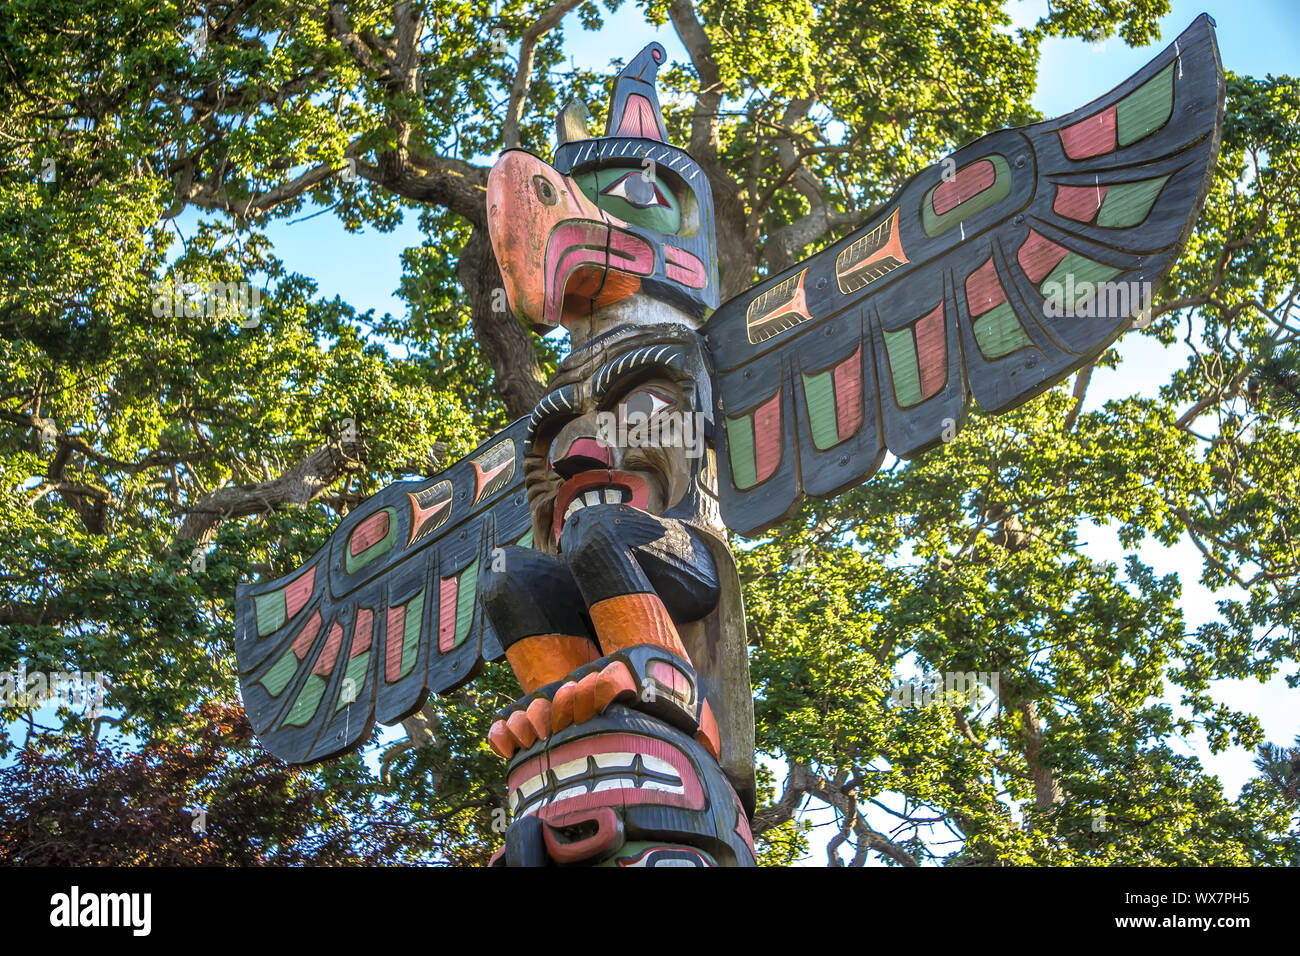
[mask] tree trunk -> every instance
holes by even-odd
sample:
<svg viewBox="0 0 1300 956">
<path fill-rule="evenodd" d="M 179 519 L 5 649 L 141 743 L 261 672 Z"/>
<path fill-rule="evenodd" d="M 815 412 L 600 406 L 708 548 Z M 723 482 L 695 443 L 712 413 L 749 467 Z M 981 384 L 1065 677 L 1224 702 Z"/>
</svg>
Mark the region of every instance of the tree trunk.
<svg viewBox="0 0 1300 956">
<path fill-rule="evenodd" d="M 457 268 L 457 278 L 468 296 L 471 307 L 471 324 L 475 337 L 494 369 L 496 389 L 503 397 L 512 420 L 529 414 L 545 393 L 545 382 L 532 335 L 509 310 L 504 291 L 504 283 L 485 229 L 475 226 L 461 254 Z"/>
</svg>

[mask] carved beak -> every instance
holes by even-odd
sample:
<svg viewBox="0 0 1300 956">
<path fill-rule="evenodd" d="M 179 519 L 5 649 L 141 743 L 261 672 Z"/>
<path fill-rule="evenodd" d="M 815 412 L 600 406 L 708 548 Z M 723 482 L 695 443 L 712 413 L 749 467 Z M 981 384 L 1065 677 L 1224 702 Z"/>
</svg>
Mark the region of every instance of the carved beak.
<svg viewBox="0 0 1300 956">
<path fill-rule="evenodd" d="M 491 240 L 504 277 L 507 296 L 512 310 L 522 319 L 546 329 L 627 297 L 639 290 L 642 278 L 654 275 L 656 259 L 651 243 L 627 229 L 627 224 L 601 210 L 584 195 L 574 182 L 540 159 L 522 150 L 508 150 L 502 154 L 488 175 L 488 223 Z"/>
</svg>

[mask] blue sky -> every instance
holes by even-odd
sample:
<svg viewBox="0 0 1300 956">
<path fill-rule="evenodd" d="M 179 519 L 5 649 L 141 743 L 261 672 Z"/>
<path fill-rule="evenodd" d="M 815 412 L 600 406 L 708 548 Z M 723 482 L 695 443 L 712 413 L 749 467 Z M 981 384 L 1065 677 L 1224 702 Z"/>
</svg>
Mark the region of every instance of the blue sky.
<svg viewBox="0 0 1300 956">
<path fill-rule="evenodd" d="M 1162 40 L 1146 49 L 1131 49 L 1115 37 L 1098 44 L 1053 39 L 1044 43 L 1034 104 L 1045 116 L 1060 115 L 1084 104 L 1130 76 L 1204 11 L 1216 19 L 1224 69 L 1254 76 L 1300 74 L 1300 52 L 1295 41 L 1300 25 L 1300 6 L 1286 0 L 1216 0 L 1196 3 L 1174 0 L 1172 12 L 1161 20 Z M 323 298 L 340 297 L 360 310 L 403 315 L 406 306 L 395 294 L 401 276 L 401 250 L 423 241 L 413 212 L 394 232 L 348 234 L 329 213 L 294 225 L 280 221 L 267 230 L 287 268 L 314 278 Z M 627 59 L 653 38 L 664 44 L 672 61 L 686 60 L 686 54 L 671 27 L 648 26 L 635 4 L 627 3 L 595 34 L 580 30 L 575 14 L 568 18 L 569 48 L 579 66 L 606 69 L 611 55 Z M 1178 348 L 1165 349 L 1151 337 L 1128 334 L 1119 345 L 1124 362 L 1115 370 L 1098 370 L 1089 393 L 1088 406 L 1095 409 L 1110 398 L 1140 393 L 1153 395 L 1184 358 Z M 1257 714 L 1270 741 L 1287 743 L 1300 729 L 1294 695 L 1280 677 L 1267 682 L 1221 681 L 1215 691 L 1225 704 Z M 1189 630 L 1216 616 L 1214 596 L 1199 584 L 1202 567 L 1199 554 L 1188 541 L 1168 549 L 1148 540 L 1141 548 L 1141 557 L 1159 573 L 1176 573 L 1183 583 L 1183 607 Z M 1253 773 L 1250 753 L 1239 749 L 1211 756 L 1203 740 L 1193 737 L 1174 745 L 1201 757 L 1209 771 L 1218 774 L 1231 797 Z M 1083 535 L 1087 554 L 1122 565 L 1125 552 L 1111 528 L 1091 528 Z M 1015 25 L 1029 25 L 1046 11 L 1046 0 L 1009 0 L 1006 7 Z M 194 216 L 186 215 L 179 223 L 186 236 L 193 232 Z M 819 811 L 811 819 L 825 824 L 828 815 Z M 815 841 L 818 846 L 830 836 L 827 827 Z M 400 727 L 388 732 L 394 739 L 401 736 Z M 818 852 L 810 862 L 819 863 L 825 858 Z M 872 822 L 887 829 L 887 818 Z M 10 728 L 21 737 L 21 724 Z"/>
<path fill-rule="evenodd" d="M 1300 25 L 1300 6 L 1286 0 L 1248 0 L 1189 3 L 1175 0 L 1172 12 L 1161 21 L 1163 39 L 1152 47 L 1132 50 L 1114 36 L 1100 45 L 1053 39 L 1044 44 L 1034 105 L 1047 117 L 1069 112 L 1108 90 L 1142 66 L 1201 12 L 1208 12 L 1218 22 L 1218 36 L 1225 69 L 1257 76 L 1300 72 L 1300 54 L 1295 47 Z M 336 294 L 361 310 L 373 307 L 377 313 L 402 314 L 405 305 L 395 296 L 401 273 L 400 251 L 422 239 L 413 213 L 397 230 L 387 234 L 369 230 L 357 235 L 348 234 L 329 214 L 291 225 L 279 221 L 268 230 L 289 269 L 314 277 L 326 299 Z M 565 22 L 569 50 L 580 67 L 606 68 L 612 56 L 627 59 L 652 39 L 663 43 L 671 61 L 685 61 L 687 54 L 669 25 L 657 28 L 646 23 L 636 5 L 626 2 L 617 13 L 607 16 L 603 29 L 594 33 L 581 30 L 574 13 Z M 1031 25 L 1046 9 L 1046 0 L 1010 0 L 1006 7 L 1015 25 Z"/>
<path fill-rule="evenodd" d="M 1098 45 L 1055 39 L 1045 42 L 1034 104 L 1046 117 L 1065 113 L 1100 95 L 1142 66 L 1203 11 L 1215 19 L 1224 70 L 1254 76 L 1300 74 L 1300 53 L 1294 40 L 1300 23 L 1300 5 L 1284 0 L 1237 0 L 1233 2 L 1173 2 L 1171 13 L 1161 20 L 1162 40 L 1146 49 L 1132 49 L 1114 37 Z M 1120 341 L 1121 366 L 1096 372 L 1089 391 L 1087 408 L 1097 408 L 1111 398 L 1134 394 L 1154 395 L 1186 357 L 1182 346 L 1166 349 L 1150 336 L 1127 335 Z M 1257 714 L 1270 741 L 1289 743 L 1299 730 L 1295 691 L 1289 690 L 1280 676 L 1263 685 L 1253 681 L 1219 681 L 1214 688 L 1217 696 L 1226 705 Z M 1141 557 L 1161 574 L 1176 573 L 1184 586 L 1182 605 L 1189 631 L 1218 617 L 1214 601 L 1230 596 L 1226 591 L 1213 595 L 1199 583 L 1202 567 L 1201 555 L 1187 539 L 1169 549 L 1149 539 L 1141 546 Z M 1230 796 L 1254 773 L 1251 753 L 1238 749 L 1211 756 L 1203 740 L 1187 740 L 1187 751 L 1199 755 L 1209 770 L 1219 775 Z M 1098 559 L 1122 563 L 1124 552 L 1112 530 L 1099 528 L 1084 535 L 1086 552 Z M 1025 0 L 1007 5 L 1017 23 L 1032 22 L 1046 7 L 1045 1 Z"/>
<path fill-rule="evenodd" d="M 1033 105 L 1048 117 L 1066 113 L 1102 94 L 1133 74 L 1204 11 L 1215 19 L 1224 69 L 1254 76 L 1300 74 L 1300 53 L 1294 40 L 1300 32 L 1300 6 L 1286 0 L 1241 0 L 1192 3 L 1174 0 L 1171 13 L 1161 20 L 1162 39 L 1148 48 L 1130 48 L 1115 36 L 1099 44 L 1049 38 L 1044 44 Z M 405 306 L 394 294 L 400 280 L 400 250 L 422 240 L 413 214 L 395 232 L 348 235 L 328 214 L 297 225 L 276 224 L 270 231 L 287 268 L 315 277 L 324 296 L 339 295 L 358 308 L 401 315 Z M 626 4 L 595 34 L 580 30 L 573 14 L 566 23 L 570 51 L 579 66 L 604 69 L 612 56 L 627 58 L 653 39 L 663 43 L 671 61 L 685 61 L 687 54 L 669 24 L 659 28 L 646 24 L 634 4 Z M 1119 345 L 1124 362 L 1115 370 L 1097 370 L 1089 392 L 1088 408 L 1097 408 L 1112 398 L 1139 393 L 1153 395 L 1183 361 L 1181 350 L 1163 348 L 1153 337 L 1128 334 Z M 1252 681 L 1221 681 L 1216 690 L 1226 704 L 1256 713 L 1271 741 L 1290 741 L 1300 727 L 1295 718 L 1294 695 L 1279 677 L 1262 686 Z M 1202 565 L 1199 553 L 1188 541 L 1169 549 L 1149 540 L 1142 545 L 1142 558 L 1160 573 L 1177 573 L 1184 586 L 1183 606 L 1189 630 L 1217 616 L 1214 596 L 1199 584 Z M 1211 756 L 1202 741 L 1187 740 L 1187 751 L 1201 755 L 1210 771 L 1220 775 L 1229 794 L 1234 794 L 1253 773 L 1250 753 L 1241 749 Z M 1122 565 L 1124 553 L 1112 528 L 1094 528 L 1085 535 L 1087 554 Z M 1011 0 L 1006 5 L 1014 25 L 1029 25 L 1046 12 L 1046 0 Z"/>
</svg>

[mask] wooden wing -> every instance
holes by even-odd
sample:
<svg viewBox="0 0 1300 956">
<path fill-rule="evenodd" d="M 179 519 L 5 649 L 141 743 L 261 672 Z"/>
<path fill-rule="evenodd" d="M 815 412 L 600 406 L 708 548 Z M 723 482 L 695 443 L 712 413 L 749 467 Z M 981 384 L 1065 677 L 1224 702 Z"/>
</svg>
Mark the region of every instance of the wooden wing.
<svg viewBox="0 0 1300 956">
<path fill-rule="evenodd" d="M 393 483 L 347 516 L 322 548 L 303 567 L 275 581 L 239 586 L 236 601 L 236 654 L 245 709 L 264 747 L 289 763 L 306 763 L 346 752 L 366 740 L 374 720 L 392 724 L 421 707 L 429 694 L 450 691 L 472 678 L 484 662 L 504 655 L 475 598 L 477 576 L 499 546 L 531 543 L 531 527 L 523 480 L 523 448 L 528 418 L 514 422 L 468 456 L 431 479 Z"/>
<path fill-rule="evenodd" d="M 868 479 L 889 451 L 907 459 L 951 438 L 966 416 L 971 396 L 988 412 L 1002 412 L 1021 404 L 1101 355 L 1142 309 L 1175 262 L 1201 207 L 1217 157 L 1225 92 L 1212 21 L 1203 15 L 1150 64 L 1111 93 L 1061 119 L 990 134 L 913 177 L 871 222 L 826 250 L 725 304 L 709 320 L 706 331 L 715 369 L 722 516 L 731 530 L 750 535 L 788 518 L 805 494 L 826 498 Z"/>
</svg>

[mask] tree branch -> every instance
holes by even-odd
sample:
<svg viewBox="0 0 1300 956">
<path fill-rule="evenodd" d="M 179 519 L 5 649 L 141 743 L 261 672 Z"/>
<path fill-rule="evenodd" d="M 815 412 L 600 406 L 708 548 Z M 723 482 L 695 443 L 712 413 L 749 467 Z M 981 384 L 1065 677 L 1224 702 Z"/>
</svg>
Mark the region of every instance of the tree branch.
<svg viewBox="0 0 1300 956">
<path fill-rule="evenodd" d="M 772 231 L 766 244 L 766 257 L 773 273 L 781 271 L 793 264 L 799 251 L 838 226 L 857 223 L 876 213 L 874 209 L 865 216 L 851 211 L 828 211 L 824 204 L 818 204 L 808 213 L 794 222 Z"/>
<path fill-rule="evenodd" d="M 529 414 L 545 393 L 545 377 L 540 366 L 533 337 L 524 326 L 508 309 L 494 311 L 493 306 L 504 301 L 504 295 L 494 295 L 494 290 L 503 289 L 504 283 L 484 226 L 476 225 L 461 254 L 457 267 L 457 278 L 469 298 L 471 310 L 471 326 L 478 343 L 494 369 L 495 388 L 505 401 L 509 413 L 513 419 Z"/>
<path fill-rule="evenodd" d="M 525 31 L 522 37 L 517 69 L 513 80 L 503 127 L 504 148 L 516 148 L 521 145 L 519 128 L 521 123 L 533 65 L 536 44 L 541 37 L 560 23 L 566 14 L 578 6 L 584 0 L 559 0 L 543 12 Z"/>
<path fill-rule="evenodd" d="M 672 0 L 669 6 L 669 16 L 680 39 L 690 56 L 701 85 L 692 116 L 691 137 L 688 151 L 697 162 L 704 166 L 716 166 L 717 161 L 719 108 L 725 91 L 717 64 L 712 53 L 712 44 L 696 15 L 693 3 L 688 0 Z"/>
<path fill-rule="evenodd" d="M 1073 391 L 1074 403 L 1063 422 L 1063 430 L 1067 432 L 1072 430 L 1080 416 L 1092 374 L 1096 366 L 1095 360 L 1079 370 L 1076 376 Z"/>
<path fill-rule="evenodd" d="M 187 515 L 177 533 L 177 539 L 203 543 L 210 541 L 220 523 L 231 518 L 272 511 L 287 505 L 304 505 L 322 493 L 343 474 L 361 468 L 365 455 L 365 446 L 359 437 L 350 437 L 321 446 L 276 479 L 266 482 L 220 489 L 204 496 L 184 510 Z"/>
<path fill-rule="evenodd" d="M 381 67 L 370 48 L 352 29 L 349 23 L 344 3 L 332 3 L 329 8 L 327 26 L 343 48 L 351 55 L 355 63 L 366 71 L 377 73 L 381 72 Z"/>
<path fill-rule="evenodd" d="M 1035 702 L 1031 700 L 1025 700 L 1020 703 L 1019 709 L 1022 717 L 1022 726 L 1026 761 L 1030 769 L 1035 791 L 1035 809 L 1046 809 L 1062 801 L 1062 794 L 1051 768 L 1042 756 L 1044 737 Z"/>
<path fill-rule="evenodd" d="M 791 762 L 791 771 L 780 800 L 771 807 L 764 808 L 755 814 L 752 831 L 756 836 L 791 819 L 805 796 L 813 796 L 844 814 L 846 828 L 851 830 L 858 841 L 851 867 L 864 865 L 866 852 L 871 849 L 905 866 L 919 866 L 917 860 L 902 847 L 869 826 L 852 793 L 817 774 L 804 762 Z"/>
</svg>

